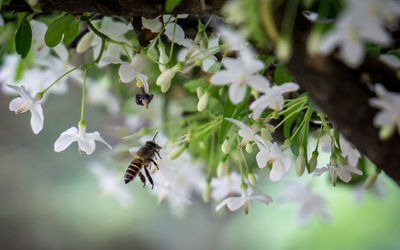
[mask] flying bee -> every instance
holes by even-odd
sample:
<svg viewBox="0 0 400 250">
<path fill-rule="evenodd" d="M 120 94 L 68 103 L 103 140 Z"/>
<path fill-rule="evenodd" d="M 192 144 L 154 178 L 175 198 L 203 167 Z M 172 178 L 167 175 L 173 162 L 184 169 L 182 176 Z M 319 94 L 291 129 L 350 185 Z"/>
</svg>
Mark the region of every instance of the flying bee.
<svg viewBox="0 0 400 250">
<path fill-rule="evenodd" d="M 144 168 L 147 178 L 151 184 L 153 189 L 154 186 L 153 181 L 147 168 L 150 167 L 151 162 L 159 169 L 158 165 L 154 160 L 156 155 L 161 159 L 159 152 L 161 148 L 155 141 L 156 135 L 157 137 L 158 131 L 152 141 L 147 141 L 145 145 L 140 148 L 136 154 L 138 156 L 134 159 L 133 159 L 126 171 L 124 177 L 126 184 L 133 180 L 138 174 L 143 185 L 143 188 L 146 184 L 145 176 L 141 172 L 142 168 Z"/>
</svg>

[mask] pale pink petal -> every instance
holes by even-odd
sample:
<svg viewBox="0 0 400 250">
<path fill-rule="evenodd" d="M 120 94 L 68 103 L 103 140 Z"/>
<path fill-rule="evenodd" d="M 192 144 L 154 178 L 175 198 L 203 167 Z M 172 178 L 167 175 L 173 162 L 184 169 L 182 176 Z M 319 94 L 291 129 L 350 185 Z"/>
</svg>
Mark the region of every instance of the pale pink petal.
<svg viewBox="0 0 400 250">
<path fill-rule="evenodd" d="M 72 127 L 62 133 L 56 141 L 54 145 L 54 150 L 55 152 L 59 152 L 65 150 L 72 142 L 77 141 L 78 135 L 78 130 L 76 127 Z"/>
</svg>

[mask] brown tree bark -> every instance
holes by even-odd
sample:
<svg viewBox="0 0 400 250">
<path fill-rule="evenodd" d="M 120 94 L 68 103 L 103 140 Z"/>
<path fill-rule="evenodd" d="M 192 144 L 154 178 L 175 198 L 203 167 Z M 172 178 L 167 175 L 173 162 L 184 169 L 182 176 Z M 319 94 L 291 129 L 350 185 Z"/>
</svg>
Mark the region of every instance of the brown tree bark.
<svg viewBox="0 0 400 250">
<path fill-rule="evenodd" d="M 399 165 L 400 151 L 400 137 L 397 133 L 390 139 L 382 142 L 378 137 L 378 129 L 373 126 L 373 118 L 378 111 L 368 105 L 368 99 L 374 96 L 363 81 L 361 75 L 367 73 L 373 83 L 380 82 L 390 90 L 400 92 L 400 82 L 394 71 L 389 68 L 375 58 L 368 56 L 360 68 L 355 70 L 350 69 L 333 56 L 325 57 L 309 56 L 306 51 L 306 41 L 311 25 L 302 15 L 297 15 L 293 38 L 293 55 L 287 66 L 302 89 L 306 90 L 311 98 L 323 109 L 340 132 L 364 154 L 398 184 L 400 185 L 400 169 Z M 164 7 L 165 1 L 161 0 L 102 0 L 98 1 L 94 0 L 81 1 L 73 0 L 39 0 L 40 5 L 43 11 L 65 11 L 75 15 L 85 12 L 91 12 L 109 16 L 117 16 L 132 17 L 137 16 L 154 17 L 165 13 Z M 204 0 L 204 5 L 198 0 L 184 0 L 174 9 L 173 14 L 184 13 L 200 15 L 218 14 L 225 0 Z M 13 0 L 6 8 L 18 11 L 27 11 L 27 6 L 24 1 L 17 1 Z M 276 20 L 282 20 L 280 15 Z"/>
</svg>

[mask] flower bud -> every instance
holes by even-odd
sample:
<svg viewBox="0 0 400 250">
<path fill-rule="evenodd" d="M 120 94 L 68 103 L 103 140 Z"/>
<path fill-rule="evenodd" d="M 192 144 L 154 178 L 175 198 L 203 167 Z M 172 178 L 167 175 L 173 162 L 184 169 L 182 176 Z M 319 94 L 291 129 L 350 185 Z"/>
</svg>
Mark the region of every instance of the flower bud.
<svg viewBox="0 0 400 250">
<path fill-rule="evenodd" d="M 203 191 L 202 196 L 204 202 L 207 203 L 210 201 L 211 193 L 211 187 L 210 182 L 206 182 L 206 187 Z"/>
<path fill-rule="evenodd" d="M 225 161 L 222 161 L 218 164 L 217 169 L 217 176 L 218 178 L 222 178 L 224 176 L 228 174 L 228 163 L 225 159 Z"/>
<path fill-rule="evenodd" d="M 169 156 L 170 159 L 173 160 L 177 159 L 184 151 L 188 148 L 189 144 L 190 143 L 186 142 L 185 143 L 180 146 L 181 147 L 174 149 L 176 150 L 173 150 Z"/>
<path fill-rule="evenodd" d="M 317 163 L 317 159 L 319 154 L 318 151 L 313 151 L 312 155 L 309 161 L 309 171 L 310 173 L 314 171 L 316 169 Z"/>
<path fill-rule="evenodd" d="M 230 142 L 229 144 L 228 140 L 225 139 L 222 145 L 221 144 L 221 149 L 224 154 L 229 154 L 230 150 Z"/>
<path fill-rule="evenodd" d="M 256 184 L 256 178 L 254 174 L 250 171 L 249 171 L 247 175 L 247 178 L 252 186 L 255 186 Z"/>
<path fill-rule="evenodd" d="M 392 124 L 387 124 L 389 125 L 385 125 L 382 127 L 381 128 L 379 132 L 379 138 L 382 140 L 386 140 L 390 138 L 393 134 L 395 131 L 395 126 Z"/>
<path fill-rule="evenodd" d="M 178 63 L 173 68 L 167 69 L 159 75 L 159 76 L 156 81 L 156 84 L 161 87 L 161 91 L 164 93 L 167 92 L 170 87 L 171 81 L 172 79 L 175 75 L 182 67 L 182 65 Z"/>
<path fill-rule="evenodd" d="M 304 172 L 306 164 L 306 160 L 304 150 L 304 146 L 300 146 L 299 149 L 299 154 L 296 160 L 295 165 L 296 174 L 297 176 L 301 176 Z"/>
<path fill-rule="evenodd" d="M 222 96 L 224 92 L 224 88 L 220 88 L 218 92 L 219 95 Z"/>
<path fill-rule="evenodd" d="M 313 30 L 312 30 L 310 35 L 308 37 L 307 46 L 307 50 L 310 55 L 314 55 L 318 53 L 319 51 L 321 40 L 321 33 L 319 30 L 315 29 Z"/>
<path fill-rule="evenodd" d="M 161 72 L 167 71 L 166 70 L 166 66 L 164 66 L 168 63 L 169 59 L 165 51 L 165 46 L 162 42 L 160 38 L 158 41 L 159 57 L 159 59 L 158 60 L 160 64 L 159 63 L 159 68 Z"/>
<path fill-rule="evenodd" d="M 276 51 L 276 55 L 279 61 L 284 63 L 286 62 L 290 59 L 291 53 L 291 44 L 288 38 L 280 38 L 277 44 Z"/>
<path fill-rule="evenodd" d="M 375 174 L 372 174 L 374 175 L 368 177 L 364 184 L 364 189 L 368 190 L 369 189 L 373 187 L 377 179 L 378 175 L 376 172 Z"/>
<path fill-rule="evenodd" d="M 262 128 L 261 131 L 261 137 L 265 139 L 266 140 L 271 141 L 272 139 L 272 137 L 270 131 L 265 128 Z"/>
<path fill-rule="evenodd" d="M 76 49 L 77 53 L 82 53 L 89 49 L 93 41 L 94 37 L 94 33 L 92 32 L 88 32 L 81 38 L 77 45 Z"/>
<path fill-rule="evenodd" d="M 197 110 L 200 112 L 204 111 L 206 108 L 208 104 L 209 99 L 209 95 L 206 91 L 205 95 L 204 93 L 199 100 L 197 107 Z"/>
<path fill-rule="evenodd" d="M 200 99 L 204 93 L 204 91 L 202 87 L 198 87 L 196 90 L 197 97 Z"/>
<path fill-rule="evenodd" d="M 253 152 L 253 146 L 249 143 L 248 143 L 245 148 L 246 152 L 249 153 L 249 154 Z"/>
</svg>

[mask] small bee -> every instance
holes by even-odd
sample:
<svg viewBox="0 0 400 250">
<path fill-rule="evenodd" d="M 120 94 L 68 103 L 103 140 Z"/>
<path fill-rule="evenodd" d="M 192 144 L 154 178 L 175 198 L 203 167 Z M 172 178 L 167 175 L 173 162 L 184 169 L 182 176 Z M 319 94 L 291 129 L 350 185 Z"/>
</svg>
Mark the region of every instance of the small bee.
<svg viewBox="0 0 400 250">
<path fill-rule="evenodd" d="M 147 168 L 152 163 L 159 169 L 158 165 L 153 159 L 157 155 L 161 159 L 159 152 L 161 148 L 158 144 L 155 143 L 155 139 L 158 133 L 158 131 L 152 141 L 147 141 L 145 145 L 139 149 L 137 153 L 137 157 L 131 162 L 124 176 L 125 184 L 130 183 L 128 182 L 132 181 L 138 174 L 143 184 L 143 188 L 146 184 L 145 176 L 141 173 L 141 169 L 144 168 L 147 178 L 151 184 L 153 189 L 154 186 L 153 181 Z"/>
</svg>

